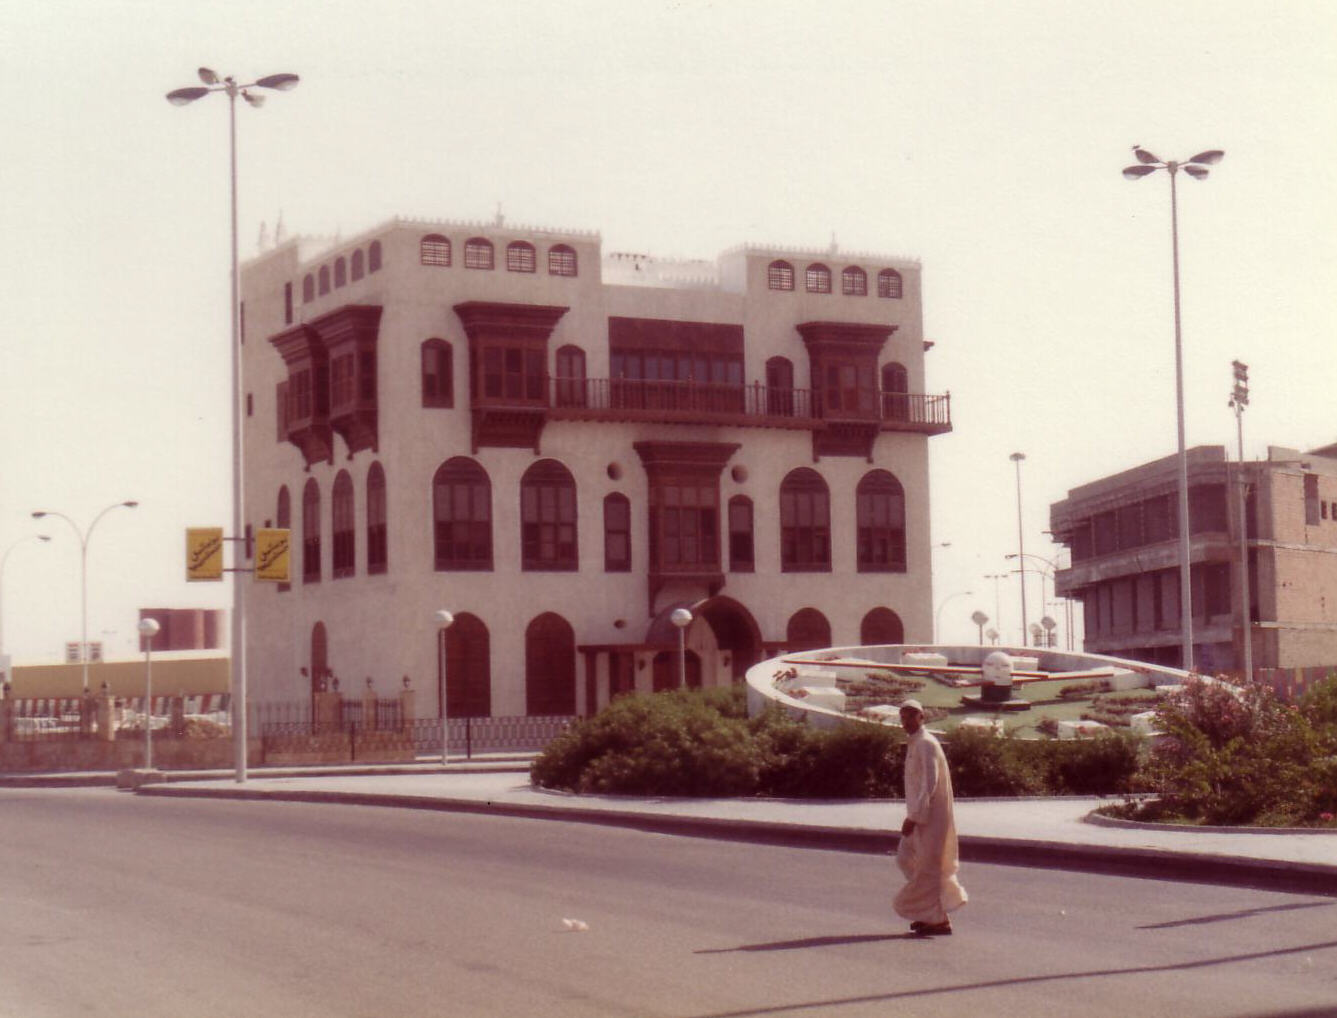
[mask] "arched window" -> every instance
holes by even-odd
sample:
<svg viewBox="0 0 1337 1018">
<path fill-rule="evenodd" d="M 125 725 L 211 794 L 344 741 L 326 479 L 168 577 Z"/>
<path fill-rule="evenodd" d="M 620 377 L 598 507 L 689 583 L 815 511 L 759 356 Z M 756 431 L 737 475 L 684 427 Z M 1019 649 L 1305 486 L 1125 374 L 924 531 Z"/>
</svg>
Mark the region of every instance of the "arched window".
<svg viewBox="0 0 1337 1018">
<path fill-rule="evenodd" d="M 536 253 L 533 245 L 523 241 L 514 241 L 507 246 L 507 270 L 511 272 L 532 273 L 536 272 Z"/>
<path fill-rule="evenodd" d="M 577 277 L 577 256 L 575 250 L 566 244 L 557 244 L 550 248 L 548 254 L 548 271 L 550 275 L 569 277 Z"/>
<path fill-rule="evenodd" d="M 585 384 L 586 370 L 585 354 L 581 348 L 571 345 L 564 345 L 556 351 L 556 363 L 555 399 L 557 407 L 586 407 L 586 388 Z"/>
<path fill-rule="evenodd" d="M 494 266 L 494 249 L 492 243 L 483 237 L 472 237 L 465 242 L 465 267 L 469 269 L 492 270 Z"/>
<path fill-rule="evenodd" d="M 892 474 L 883 470 L 871 470 L 859 482 L 856 495 L 857 537 L 857 567 L 859 572 L 906 572 L 905 500 L 902 485 Z"/>
<path fill-rule="evenodd" d="M 882 414 L 885 419 L 907 421 L 910 417 L 909 383 L 907 369 L 899 363 L 891 362 L 884 365 L 881 370 L 882 404 Z"/>
<path fill-rule="evenodd" d="M 436 472 L 433 482 L 435 569 L 439 571 L 468 570 L 489 570 L 493 568 L 490 479 L 483 467 L 468 457 L 455 457 L 442 464 Z"/>
<path fill-rule="evenodd" d="M 631 514 L 629 498 L 619 493 L 611 493 L 604 498 L 604 522 L 605 572 L 626 572 L 631 570 Z"/>
<path fill-rule="evenodd" d="M 379 271 L 382 267 L 382 246 L 380 241 L 372 241 L 369 246 L 368 255 L 368 272 L 373 273 Z"/>
<path fill-rule="evenodd" d="M 334 286 L 337 288 L 345 286 L 347 282 L 347 266 L 345 257 L 341 256 L 336 259 L 334 266 Z"/>
<path fill-rule="evenodd" d="M 793 365 L 789 359 L 782 357 L 771 357 L 766 363 L 767 410 L 769 414 L 781 416 L 794 416 L 796 407 Z"/>
<path fill-rule="evenodd" d="M 421 379 L 422 407 L 453 407 L 453 360 L 451 345 L 438 337 L 424 341 L 421 347 Z"/>
<path fill-rule="evenodd" d="M 276 528 L 281 529 L 291 530 L 291 499 L 287 485 L 282 485 L 279 490 L 277 498 L 276 515 Z M 291 583 L 278 583 L 277 592 L 285 592 L 291 589 Z"/>
<path fill-rule="evenodd" d="M 388 567 L 388 533 L 385 472 L 380 462 L 372 462 L 367 477 L 366 534 L 368 574 L 384 574 Z"/>
<path fill-rule="evenodd" d="M 786 647 L 789 652 L 818 649 L 831 646 L 832 640 L 830 625 L 825 616 L 815 608 L 807 607 L 798 611 L 788 620 L 786 636 Z"/>
<path fill-rule="evenodd" d="M 565 619 L 555 613 L 544 613 L 531 621 L 526 630 L 525 641 L 526 714 L 533 716 L 569 716 L 575 714 L 576 696 L 576 669 L 574 632 Z"/>
<path fill-rule="evenodd" d="M 490 681 L 490 636 L 486 626 L 475 614 L 461 613 L 455 616 L 455 621 L 446 631 L 446 692 L 448 718 L 487 717 L 491 714 Z"/>
<path fill-rule="evenodd" d="M 790 262 L 782 260 L 777 260 L 770 263 L 767 270 L 767 280 L 768 288 L 772 290 L 790 291 L 794 289 L 795 278 L 794 269 Z"/>
<path fill-rule="evenodd" d="M 364 255 L 360 248 L 353 252 L 351 259 L 351 280 L 356 281 L 364 278 Z"/>
<path fill-rule="evenodd" d="M 302 292 L 302 297 L 303 303 L 308 303 L 314 300 L 315 296 L 315 281 L 313 275 L 309 273 L 303 277 Z"/>
<path fill-rule="evenodd" d="M 817 472 L 809 468 L 799 468 L 790 472 L 782 482 L 780 490 L 781 554 L 782 572 L 831 571 L 829 493 L 826 483 Z"/>
<path fill-rule="evenodd" d="M 867 276 L 864 270 L 857 266 L 848 266 L 842 272 L 842 294 L 848 296 L 867 296 Z"/>
<path fill-rule="evenodd" d="M 420 242 L 420 264 L 427 266 L 449 267 L 451 263 L 451 244 L 448 238 L 439 234 L 430 234 L 423 237 Z"/>
<path fill-rule="evenodd" d="M 860 643 L 865 646 L 884 645 L 895 645 L 904 643 L 904 631 L 902 621 L 895 612 L 885 607 L 876 607 L 868 612 L 861 621 L 860 634 Z"/>
<path fill-rule="evenodd" d="M 751 499 L 745 496 L 738 495 L 729 500 L 728 509 L 729 569 L 734 572 L 753 572 L 755 568 L 755 559 L 753 529 L 753 505 Z"/>
<path fill-rule="evenodd" d="M 355 542 L 354 493 L 351 478 L 346 470 L 340 470 L 336 476 L 332 493 L 332 577 L 337 579 L 355 575 Z"/>
<path fill-rule="evenodd" d="M 312 694 L 327 691 L 330 672 L 328 664 L 328 644 L 326 626 L 319 621 L 314 624 L 311 634 L 309 676 Z"/>
<path fill-rule="evenodd" d="M 815 263 L 808 266 L 805 272 L 805 287 L 808 292 L 821 293 L 832 293 L 831 273 L 828 267 L 820 263 Z"/>
<path fill-rule="evenodd" d="M 327 295 L 330 291 L 330 276 L 329 267 L 322 265 L 318 272 L 318 295 Z"/>
<path fill-rule="evenodd" d="M 520 488 L 521 502 L 521 519 L 522 569 L 529 571 L 574 571 L 578 568 L 576 486 L 572 476 L 565 466 L 555 460 L 547 459 L 534 464 L 522 476 Z"/>
<path fill-rule="evenodd" d="M 878 276 L 878 298 L 900 299 L 902 295 L 902 277 L 895 269 L 883 269 Z"/>
<path fill-rule="evenodd" d="M 319 582 L 321 575 L 320 494 L 318 484 L 314 478 L 309 478 L 304 488 L 303 495 L 302 564 L 302 576 L 304 584 Z"/>
</svg>

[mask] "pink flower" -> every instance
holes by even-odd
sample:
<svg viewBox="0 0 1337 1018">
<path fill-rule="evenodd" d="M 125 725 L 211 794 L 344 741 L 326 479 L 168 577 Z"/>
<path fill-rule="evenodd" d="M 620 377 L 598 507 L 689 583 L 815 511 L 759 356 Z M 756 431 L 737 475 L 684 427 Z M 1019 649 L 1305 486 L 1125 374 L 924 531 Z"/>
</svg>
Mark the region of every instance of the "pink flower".
<svg viewBox="0 0 1337 1018">
<path fill-rule="evenodd" d="M 1324 812 L 1320 814 L 1320 819 L 1325 822 L 1332 822 L 1334 819 L 1334 814 L 1330 812 Z"/>
</svg>

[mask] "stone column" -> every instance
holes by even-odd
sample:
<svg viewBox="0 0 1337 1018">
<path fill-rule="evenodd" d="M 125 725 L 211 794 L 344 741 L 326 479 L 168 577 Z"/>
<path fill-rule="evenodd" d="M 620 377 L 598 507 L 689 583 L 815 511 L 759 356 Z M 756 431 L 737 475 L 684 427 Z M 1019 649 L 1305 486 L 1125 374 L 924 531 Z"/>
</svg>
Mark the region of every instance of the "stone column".
<svg viewBox="0 0 1337 1018">
<path fill-rule="evenodd" d="M 313 729 L 318 735 L 337 731 L 340 727 L 341 703 L 341 694 L 336 691 L 323 691 L 313 694 L 315 713 L 313 720 Z"/>
<path fill-rule="evenodd" d="M 376 708 L 377 702 L 372 678 L 368 676 L 362 697 L 362 730 L 371 731 L 378 729 Z"/>
<path fill-rule="evenodd" d="M 182 694 L 171 698 L 169 709 L 170 715 L 170 730 L 175 738 L 185 737 L 185 698 Z"/>
<path fill-rule="evenodd" d="M 98 735 L 102 741 L 114 741 L 116 732 L 115 715 L 115 699 L 105 682 L 96 700 L 96 712 Z"/>
</svg>

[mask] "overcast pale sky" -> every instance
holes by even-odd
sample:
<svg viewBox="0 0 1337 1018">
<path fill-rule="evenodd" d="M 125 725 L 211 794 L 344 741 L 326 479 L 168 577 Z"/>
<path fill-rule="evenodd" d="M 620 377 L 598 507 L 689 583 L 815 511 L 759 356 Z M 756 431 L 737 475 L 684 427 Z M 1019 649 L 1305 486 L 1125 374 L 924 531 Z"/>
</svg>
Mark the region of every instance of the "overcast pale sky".
<svg viewBox="0 0 1337 1018">
<path fill-rule="evenodd" d="M 106 504 L 135 497 L 141 508 L 104 517 L 89 547 L 89 632 L 114 658 L 131 655 L 139 606 L 226 606 L 225 587 L 183 582 L 183 528 L 229 520 L 227 104 L 219 98 L 176 109 L 162 99 L 204 65 L 248 79 L 284 70 L 302 75 L 300 88 L 238 112 L 242 256 L 281 214 L 288 234 L 352 235 L 393 216 L 491 219 L 500 202 L 509 222 L 602 231 L 605 249 L 708 259 L 738 242 L 840 247 L 921 258 L 930 391 L 951 391 L 955 431 L 930 443 L 935 551 L 934 607 L 961 590 L 942 610 L 945 638 L 972 639 L 971 610 L 996 615 L 993 580 L 1018 542 L 1013 450 L 1022 450 L 1025 548 L 1048 556 L 1048 505 L 1074 486 L 1175 450 L 1168 181 L 1160 174 L 1132 184 L 1119 175 L 1135 143 L 1173 160 L 1218 147 L 1228 154 L 1206 183 L 1180 178 L 1180 227 L 1189 444 L 1234 443 L 1230 361 L 1240 357 L 1252 369 L 1245 455 L 1263 456 L 1268 443 L 1305 449 L 1334 441 L 1333 282 L 1337 277 L 1337 5 L 1299 0 L 1133 2 L 677 0 L 459 3 L 213 0 L 0 0 L 2 260 L 5 324 L 0 380 L 0 551 L 42 528 L 54 541 L 17 546 L 3 578 L 5 646 L 20 664 L 58 660 L 79 631 L 79 543 L 59 520 L 39 528 L 32 509 L 58 509 L 85 525 Z M 1001 584 L 1001 623 L 1008 640 L 1020 635 L 1016 579 Z"/>
</svg>

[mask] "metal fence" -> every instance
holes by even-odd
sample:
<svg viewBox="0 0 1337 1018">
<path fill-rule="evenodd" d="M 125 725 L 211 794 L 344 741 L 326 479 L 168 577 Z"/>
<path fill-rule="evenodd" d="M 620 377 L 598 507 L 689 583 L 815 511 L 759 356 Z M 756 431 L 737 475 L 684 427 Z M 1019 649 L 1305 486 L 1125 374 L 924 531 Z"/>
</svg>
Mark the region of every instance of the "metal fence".
<svg viewBox="0 0 1337 1018">
<path fill-rule="evenodd" d="M 565 731 L 576 719 L 571 716 L 505 716 L 450 718 L 447 723 L 449 741 L 448 750 L 451 755 L 463 755 L 468 759 L 477 754 L 507 752 L 532 752 L 542 750 L 546 745 Z M 414 750 L 417 755 L 439 755 L 442 751 L 440 718 L 421 718 L 410 722 Z"/>
</svg>

